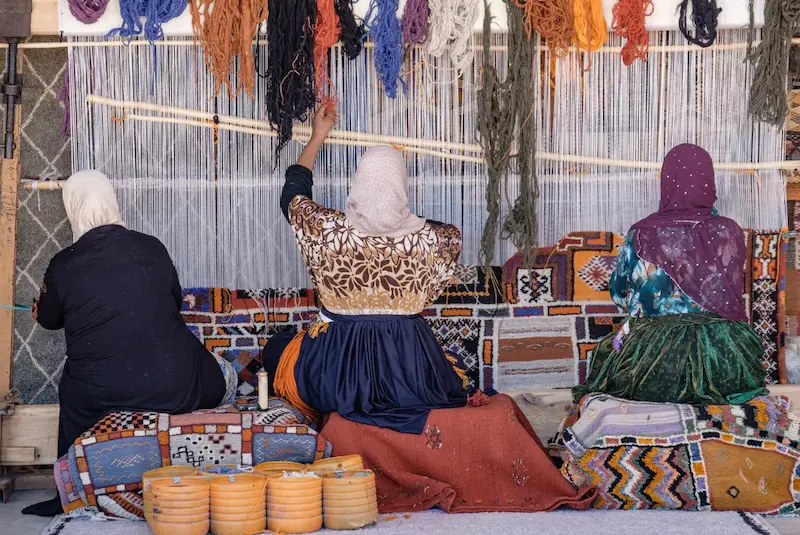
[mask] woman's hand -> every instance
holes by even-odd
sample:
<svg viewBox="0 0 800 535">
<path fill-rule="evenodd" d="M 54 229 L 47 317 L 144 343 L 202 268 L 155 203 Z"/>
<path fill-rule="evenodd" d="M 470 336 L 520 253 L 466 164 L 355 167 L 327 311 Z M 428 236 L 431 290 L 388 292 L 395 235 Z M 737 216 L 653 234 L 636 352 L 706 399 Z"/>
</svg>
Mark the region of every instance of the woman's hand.
<svg viewBox="0 0 800 535">
<path fill-rule="evenodd" d="M 31 309 L 32 317 L 35 322 L 38 322 L 38 300 L 34 299 L 33 302 Z"/>
<path fill-rule="evenodd" d="M 323 142 L 328 136 L 338 118 L 338 116 L 335 103 L 329 102 L 321 105 L 315 114 L 312 125 L 312 134 L 311 139 L 312 141 Z"/>
</svg>

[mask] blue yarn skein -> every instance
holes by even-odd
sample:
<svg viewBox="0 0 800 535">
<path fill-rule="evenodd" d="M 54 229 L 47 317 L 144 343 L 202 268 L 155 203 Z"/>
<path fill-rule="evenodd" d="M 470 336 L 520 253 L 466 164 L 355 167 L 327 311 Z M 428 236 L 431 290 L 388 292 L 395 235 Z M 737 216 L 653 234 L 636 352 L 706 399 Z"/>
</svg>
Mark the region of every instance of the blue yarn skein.
<svg viewBox="0 0 800 535">
<path fill-rule="evenodd" d="M 162 25 L 181 15 L 188 5 L 187 0 L 120 0 L 120 11 L 123 21 L 122 25 L 118 28 L 113 29 L 106 34 L 106 38 L 118 36 L 129 39 L 144 33 L 144 37 L 150 41 L 160 40 L 164 37 Z M 146 19 L 142 25 L 142 17 Z"/>
<path fill-rule="evenodd" d="M 406 83 L 399 75 L 403 60 L 404 49 L 402 41 L 402 30 L 400 21 L 396 16 L 399 6 L 398 0 L 372 0 L 366 17 L 367 33 L 372 39 L 375 45 L 374 56 L 375 69 L 384 86 L 387 96 L 393 99 L 397 97 L 397 83 L 399 82 L 405 95 L 406 92 Z"/>
</svg>

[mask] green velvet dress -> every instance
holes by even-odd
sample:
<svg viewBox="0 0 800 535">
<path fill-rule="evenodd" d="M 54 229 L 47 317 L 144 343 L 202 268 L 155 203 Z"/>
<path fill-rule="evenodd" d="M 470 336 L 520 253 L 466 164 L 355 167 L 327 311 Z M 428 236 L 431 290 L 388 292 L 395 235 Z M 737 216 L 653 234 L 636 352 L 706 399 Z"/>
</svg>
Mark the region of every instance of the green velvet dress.
<svg viewBox="0 0 800 535">
<path fill-rule="evenodd" d="M 638 257 L 633 246 L 633 232 L 629 234 L 618 256 L 618 262 L 610 282 L 610 292 L 615 303 L 628 312 L 629 318 L 619 353 L 614 348 L 615 332 L 604 338 L 593 352 L 587 382 L 572 389 L 576 404 L 585 394 L 600 392 L 635 401 L 670 402 L 702 405 L 711 404 L 742 404 L 755 397 L 766 393 L 765 382 L 766 372 L 760 362 L 763 351 L 761 339 L 749 324 L 727 320 L 704 310 L 690 297 L 680 290 L 663 270 Z"/>
</svg>

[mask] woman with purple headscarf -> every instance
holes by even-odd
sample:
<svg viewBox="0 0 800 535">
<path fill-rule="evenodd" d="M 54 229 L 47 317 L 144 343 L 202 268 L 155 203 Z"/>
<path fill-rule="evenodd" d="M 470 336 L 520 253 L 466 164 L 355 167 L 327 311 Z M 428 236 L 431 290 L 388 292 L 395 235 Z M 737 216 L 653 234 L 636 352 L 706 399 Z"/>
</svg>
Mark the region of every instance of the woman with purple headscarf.
<svg viewBox="0 0 800 535">
<path fill-rule="evenodd" d="M 763 351 L 760 337 L 748 323 L 743 294 L 745 251 L 744 232 L 734 220 L 717 215 L 714 205 L 716 194 L 713 164 L 709 153 L 695 145 L 685 144 L 674 147 L 664 159 L 661 176 L 661 197 L 658 211 L 633 225 L 619 254 L 616 269 L 609 283 L 613 301 L 628 313 L 629 319 L 620 331 L 603 339 L 594 352 L 587 382 L 572 389 L 575 402 L 588 393 L 601 392 L 630 400 L 698 404 L 741 404 L 766 393 L 765 382 L 766 372 L 759 361 Z"/>
</svg>

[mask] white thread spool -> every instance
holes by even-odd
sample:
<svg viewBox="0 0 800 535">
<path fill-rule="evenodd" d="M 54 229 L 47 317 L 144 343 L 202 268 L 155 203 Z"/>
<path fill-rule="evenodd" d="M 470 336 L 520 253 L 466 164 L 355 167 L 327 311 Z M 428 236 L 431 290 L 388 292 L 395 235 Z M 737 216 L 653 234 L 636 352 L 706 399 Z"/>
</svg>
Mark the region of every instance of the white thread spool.
<svg viewBox="0 0 800 535">
<path fill-rule="evenodd" d="M 268 388 L 269 390 L 268 373 L 264 370 L 257 372 L 258 384 L 258 401 L 259 409 L 264 410 L 268 409 L 269 395 Z"/>
</svg>

